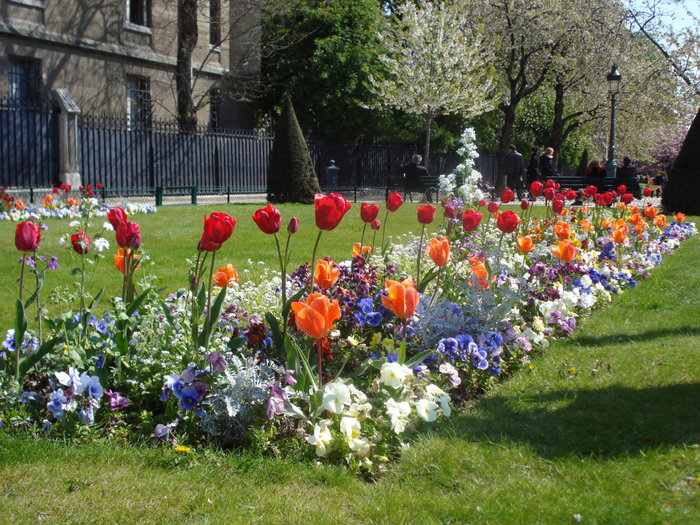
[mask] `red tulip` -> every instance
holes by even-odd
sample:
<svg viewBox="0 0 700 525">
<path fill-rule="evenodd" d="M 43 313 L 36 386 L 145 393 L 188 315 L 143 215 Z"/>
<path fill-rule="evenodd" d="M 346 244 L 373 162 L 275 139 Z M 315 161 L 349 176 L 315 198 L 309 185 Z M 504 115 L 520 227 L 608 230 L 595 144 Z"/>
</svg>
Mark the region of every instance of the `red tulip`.
<svg viewBox="0 0 700 525">
<path fill-rule="evenodd" d="M 15 244 L 17 249 L 22 252 L 34 252 L 39 246 L 41 239 L 41 229 L 32 222 L 24 221 L 17 224 L 15 236 Z"/>
<path fill-rule="evenodd" d="M 548 179 L 545 184 L 545 187 L 548 188 L 553 188 L 555 187 L 555 183 L 552 179 Z"/>
<path fill-rule="evenodd" d="M 116 236 L 117 243 L 119 247 L 124 248 L 139 249 L 141 242 L 140 226 L 136 223 L 127 221 L 127 222 L 122 223 L 117 227 Z"/>
<path fill-rule="evenodd" d="M 236 223 L 236 219 L 225 213 L 217 212 L 213 212 L 207 219 L 206 215 L 204 221 L 204 232 L 211 243 L 217 244 L 221 244 L 230 238 L 233 232 Z"/>
<path fill-rule="evenodd" d="M 560 199 L 554 199 L 552 202 L 552 209 L 554 213 L 559 214 L 562 212 L 564 205 L 564 201 Z"/>
<path fill-rule="evenodd" d="M 572 189 L 570 189 L 565 193 L 566 199 L 573 201 L 577 199 L 578 197 L 578 195 L 576 191 Z"/>
<path fill-rule="evenodd" d="M 422 205 L 417 208 L 417 216 L 419 223 L 426 225 L 431 223 L 434 219 L 436 208 L 429 204 L 425 204 L 427 205 Z"/>
<path fill-rule="evenodd" d="M 524 199 L 523 199 L 520 204 L 520 206 L 522 210 L 526 210 L 529 208 L 530 204 L 528 200 Z"/>
<path fill-rule="evenodd" d="M 541 195 L 544 189 L 544 185 L 539 181 L 533 181 L 530 186 L 530 192 L 534 199 Z"/>
<path fill-rule="evenodd" d="M 96 188 L 97 186 L 98 191 L 100 189 L 102 189 L 102 185 L 101 183 L 97 183 Z"/>
<path fill-rule="evenodd" d="M 53 191 L 54 194 L 59 194 L 59 188 L 54 187 L 52 191 Z"/>
<path fill-rule="evenodd" d="M 472 231 L 478 227 L 482 218 L 482 214 L 474 210 L 469 209 L 464 212 L 463 221 L 463 226 L 466 231 Z"/>
<path fill-rule="evenodd" d="M 376 219 L 372 221 L 371 225 L 370 225 L 372 230 L 376 230 L 375 231 L 380 229 L 380 221 L 377 219 Z"/>
<path fill-rule="evenodd" d="M 514 199 L 514 195 L 513 191 L 509 188 L 505 188 L 501 196 L 501 202 L 505 204 L 510 202 Z"/>
<path fill-rule="evenodd" d="M 588 197 L 591 197 L 597 193 L 597 187 L 592 185 L 588 185 L 584 191 L 584 195 Z"/>
<path fill-rule="evenodd" d="M 253 220 L 263 233 L 268 234 L 275 234 L 280 230 L 281 224 L 281 220 L 280 211 L 275 208 L 272 204 L 269 204 L 265 207 L 257 210 L 252 217 Z"/>
<path fill-rule="evenodd" d="M 400 208 L 403 203 L 403 200 L 401 196 L 398 192 L 392 192 L 387 199 L 386 206 L 388 211 L 394 212 Z"/>
<path fill-rule="evenodd" d="M 346 212 L 351 208 L 351 204 L 343 197 L 336 193 L 331 193 L 327 195 L 316 194 L 315 199 L 315 216 L 317 227 L 321 230 L 326 231 L 330 231 L 337 227 Z"/>
<path fill-rule="evenodd" d="M 498 203 L 492 201 L 491 203 L 490 201 L 487 208 L 490 213 L 495 213 L 498 211 L 499 207 Z"/>
<path fill-rule="evenodd" d="M 125 211 L 120 207 L 115 207 L 107 212 L 107 217 L 110 223 L 116 232 L 119 224 L 127 222 L 127 217 Z"/>
<path fill-rule="evenodd" d="M 297 217 L 292 217 L 289 222 L 287 229 L 287 230 L 289 234 L 293 234 L 297 232 L 298 230 L 298 224 L 299 222 Z"/>
<path fill-rule="evenodd" d="M 623 194 L 627 193 L 627 189 L 626 185 L 621 185 L 617 187 L 617 192 L 622 195 Z"/>
<path fill-rule="evenodd" d="M 544 196 L 546 200 L 553 200 L 555 195 L 555 190 L 551 187 L 546 187 L 544 191 Z"/>
<path fill-rule="evenodd" d="M 364 223 L 370 223 L 375 220 L 379 212 L 379 205 L 372 203 L 373 204 L 362 203 L 360 211 L 361 215 L 361 218 Z"/>
<path fill-rule="evenodd" d="M 478 206 L 480 207 L 484 207 L 486 204 L 486 203 L 485 199 L 480 199 L 478 202 Z"/>
<path fill-rule="evenodd" d="M 519 221 L 519 217 L 512 211 L 509 210 L 502 213 L 498 216 L 497 223 L 497 227 L 504 233 L 512 233 L 517 228 Z"/>
<path fill-rule="evenodd" d="M 626 204 L 630 204 L 634 198 L 633 194 L 629 193 L 623 193 L 621 199 L 622 197 L 622 201 Z"/>
<path fill-rule="evenodd" d="M 612 193 L 613 192 L 606 192 L 601 195 L 601 199 L 600 200 L 602 205 L 605 206 L 609 206 L 612 204 L 614 197 Z"/>
<path fill-rule="evenodd" d="M 222 243 L 217 244 L 211 242 L 205 233 L 203 233 L 201 238 L 198 244 L 198 250 L 201 251 L 213 252 L 219 249 L 222 245 Z"/>
<path fill-rule="evenodd" d="M 652 192 L 651 188 L 647 187 L 645 187 L 643 191 L 645 197 L 647 197 L 651 196 Z"/>
<path fill-rule="evenodd" d="M 91 247 L 91 242 L 89 238 L 85 232 L 83 231 L 71 235 L 71 246 L 75 252 L 81 255 L 85 255 L 90 251 Z"/>
</svg>

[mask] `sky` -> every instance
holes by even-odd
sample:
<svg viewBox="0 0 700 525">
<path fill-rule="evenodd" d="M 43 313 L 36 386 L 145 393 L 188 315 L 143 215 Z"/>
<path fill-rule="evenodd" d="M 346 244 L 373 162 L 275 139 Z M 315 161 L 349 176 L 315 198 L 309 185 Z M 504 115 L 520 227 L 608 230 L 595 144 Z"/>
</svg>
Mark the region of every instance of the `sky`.
<svg viewBox="0 0 700 525">
<path fill-rule="evenodd" d="M 668 13 L 666 16 L 662 17 L 665 23 L 671 24 L 677 32 L 685 28 L 690 27 L 695 23 L 692 20 L 687 14 L 686 10 L 688 10 L 700 19 L 700 0 L 678 0 L 680 1 L 667 0 L 663 12 Z M 628 4 L 641 9 L 648 2 L 644 0 L 628 0 Z"/>
</svg>

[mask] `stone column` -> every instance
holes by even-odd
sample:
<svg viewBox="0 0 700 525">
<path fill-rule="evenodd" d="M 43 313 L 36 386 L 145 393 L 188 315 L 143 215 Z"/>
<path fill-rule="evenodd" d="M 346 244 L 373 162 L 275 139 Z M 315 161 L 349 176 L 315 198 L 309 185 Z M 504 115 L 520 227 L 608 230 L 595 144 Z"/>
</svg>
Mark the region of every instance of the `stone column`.
<svg viewBox="0 0 700 525">
<path fill-rule="evenodd" d="M 78 131 L 78 115 L 82 112 L 67 89 L 53 89 L 52 94 L 60 109 L 58 127 L 59 159 L 59 179 L 61 183 L 65 184 L 77 189 L 81 184 L 81 178 L 78 165 L 78 149 L 77 139 Z"/>
</svg>

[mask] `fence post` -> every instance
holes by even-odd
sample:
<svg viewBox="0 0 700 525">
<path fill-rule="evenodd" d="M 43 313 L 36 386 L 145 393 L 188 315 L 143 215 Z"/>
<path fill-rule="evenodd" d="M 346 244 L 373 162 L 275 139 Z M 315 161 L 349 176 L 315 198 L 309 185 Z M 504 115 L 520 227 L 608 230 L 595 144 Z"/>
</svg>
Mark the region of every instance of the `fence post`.
<svg viewBox="0 0 700 525">
<path fill-rule="evenodd" d="M 81 178 L 78 167 L 77 142 L 78 129 L 77 128 L 77 116 L 82 112 L 67 89 L 53 89 L 52 94 L 59 106 L 58 145 L 59 155 L 59 180 L 63 183 L 78 188 L 81 184 Z"/>
<path fill-rule="evenodd" d="M 34 192 L 33 187 L 30 187 L 30 204 L 33 204 L 34 202 Z"/>
<path fill-rule="evenodd" d="M 162 206 L 163 198 L 163 186 L 159 186 L 155 188 L 155 206 L 158 207 Z"/>
<path fill-rule="evenodd" d="M 191 203 L 192 205 L 196 205 L 197 203 L 197 199 L 198 187 L 196 186 L 192 186 L 191 189 Z"/>
</svg>

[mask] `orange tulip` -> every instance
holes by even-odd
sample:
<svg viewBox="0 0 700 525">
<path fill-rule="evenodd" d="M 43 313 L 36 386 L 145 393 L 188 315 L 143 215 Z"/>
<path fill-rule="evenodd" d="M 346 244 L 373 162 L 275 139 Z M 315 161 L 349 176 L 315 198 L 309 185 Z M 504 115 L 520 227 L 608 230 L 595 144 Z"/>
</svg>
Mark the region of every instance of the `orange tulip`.
<svg viewBox="0 0 700 525">
<path fill-rule="evenodd" d="M 683 213 L 679 212 L 678 213 L 674 215 L 674 220 L 680 223 L 684 222 L 685 220 L 685 216 Z"/>
<path fill-rule="evenodd" d="M 568 263 L 572 261 L 576 256 L 578 254 L 579 250 L 572 242 L 568 241 L 560 241 L 557 246 L 551 248 L 552 254 L 559 258 L 563 263 Z"/>
<path fill-rule="evenodd" d="M 490 287 L 489 276 L 488 270 L 487 270 L 485 265 L 481 260 L 471 266 L 471 272 L 472 278 L 481 288 L 485 290 Z M 472 286 L 472 282 L 468 281 L 467 284 Z"/>
<path fill-rule="evenodd" d="M 419 302 L 419 295 L 413 284 L 412 279 L 407 279 L 401 283 L 391 280 L 386 280 L 385 287 L 388 295 L 382 295 L 381 299 L 384 307 L 391 311 L 398 317 L 402 319 L 410 318 L 413 314 Z"/>
<path fill-rule="evenodd" d="M 571 234 L 571 228 L 569 223 L 562 221 L 558 221 L 554 227 L 555 233 L 558 238 L 565 240 L 569 238 Z"/>
<path fill-rule="evenodd" d="M 639 212 L 639 210 L 638 206 L 634 205 L 630 205 L 628 208 L 630 212 L 630 213 L 634 214 Z"/>
<path fill-rule="evenodd" d="M 22 200 L 21 199 L 17 199 L 15 202 L 15 206 L 17 210 L 21 210 L 20 211 L 25 209 L 25 206 Z"/>
<path fill-rule="evenodd" d="M 120 273 L 124 274 L 125 270 L 124 264 L 125 254 L 124 248 L 119 248 L 118 253 L 114 255 L 114 259 L 116 267 Z M 128 258 L 129 252 L 130 254 L 130 249 L 126 249 L 126 255 Z M 136 259 L 140 258 L 140 254 L 135 256 Z M 140 265 L 140 262 L 136 267 L 137 270 Z"/>
<path fill-rule="evenodd" d="M 621 244 L 626 240 L 627 236 L 627 232 L 623 230 L 619 229 L 615 229 L 612 233 L 612 237 L 615 243 L 620 244 Z"/>
<path fill-rule="evenodd" d="M 53 200 L 53 196 L 51 194 L 47 194 L 43 201 L 43 206 L 47 208 L 50 207 L 51 204 Z"/>
<path fill-rule="evenodd" d="M 611 226 L 612 222 L 610 219 L 604 218 L 601 221 L 601 228 L 606 229 Z"/>
<path fill-rule="evenodd" d="M 535 244 L 533 243 L 532 238 L 528 236 L 524 237 L 520 236 L 517 236 L 516 244 L 517 248 L 522 252 L 520 253 L 526 254 L 530 252 L 535 249 Z"/>
<path fill-rule="evenodd" d="M 617 206 L 619 210 L 624 210 L 626 208 L 626 204 L 623 202 L 621 201 L 617 203 Z"/>
<path fill-rule="evenodd" d="M 583 219 L 579 222 L 579 226 L 583 229 L 587 231 L 591 231 L 593 230 L 593 226 L 591 222 L 587 219 Z"/>
<path fill-rule="evenodd" d="M 657 215 L 657 211 L 652 205 L 648 205 L 644 211 L 644 216 L 648 218 L 653 218 Z"/>
<path fill-rule="evenodd" d="M 634 213 L 628 218 L 629 223 L 633 225 L 634 226 L 638 225 L 639 223 L 642 219 L 641 215 L 638 213 Z"/>
<path fill-rule="evenodd" d="M 291 307 L 295 315 L 294 319 L 296 327 L 314 339 L 319 339 L 326 336 L 334 326 L 333 322 L 341 317 L 339 305 L 337 299 L 332 302 L 325 296 L 321 294 L 315 293 L 308 296 L 306 302 L 292 302 Z"/>
<path fill-rule="evenodd" d="M 316 268 L 314 278 L 314 282 L 323 289 L 329 289 L 337 282 L 340 272 L 339 268 L 330 261 L 322 260 L 317 260 Z"/>
<path fill-rule="evenodd" d="M 361 243 L 354 243 L 353 246 L 352 252 L 352 256 L 353 258 L 361 255 L 363 256 L 368 252 L 372 252 L 372 248 L 368 246 L 361 247 Z"/>
<path fill-rule="evenodd" d="M 213 275 L 214 280 L 216 281 L 216 285 L 222 288 L 226 287 L 230 284 L 238 282 L 238 275 L 236 270 L 231 263 L 226 266 L 219 268 L 218 272 Z"/>
<path fill-rule="evenodd" d="M 663 228 L 666 224 L 666 216 L 662 214 L 658 214 L 654 219 L 654 224 L 659 228 Z"/>
<path fill-rule="evenodd" d="M 626 234 L 629 232 L 629 227 L 626 222 L 622 219 L 617 219 L 612 225 L 612 230 L 615 231 L 617 230 L 622 231 Z"/>
<path fill-rule="evenodd" d="M 440 239 L 432 238 L 426 247 L 426 251 L 436 266 L 444 266 L 449 261 L 450 253 L 450 249 L 449 242 L 446 237 L 441 237 Z"/>
</svg>

